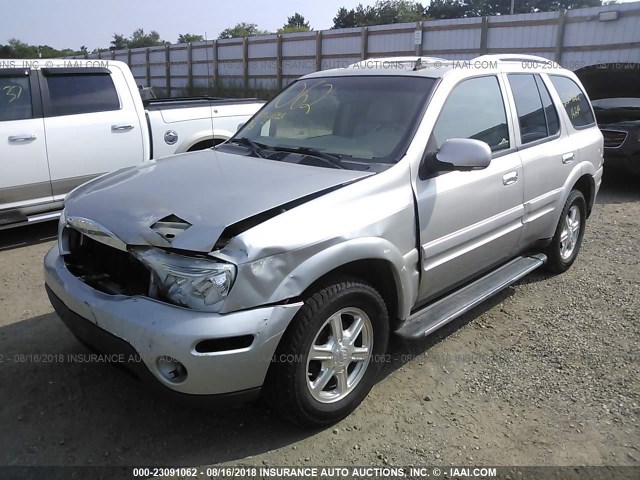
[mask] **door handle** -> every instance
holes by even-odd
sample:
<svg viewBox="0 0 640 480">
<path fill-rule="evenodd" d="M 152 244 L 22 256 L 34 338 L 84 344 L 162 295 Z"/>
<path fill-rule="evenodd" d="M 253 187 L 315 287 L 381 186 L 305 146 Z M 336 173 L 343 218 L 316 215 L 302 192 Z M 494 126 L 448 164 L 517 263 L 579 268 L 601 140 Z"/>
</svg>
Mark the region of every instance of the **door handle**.
<svg viewBox="0 0 640 480">
<path fill-rule="evenodd" d="M 121 124 L 119 125 L 112 125 L 111 128 L 112 131 L 117 132 L 132 130 L 134 127 L 133 125 L 127 124 Z"/>
<path fill-rule="evenodd" d="M 9 143 L 16 144 L 25 143 L 30 142 L 37 139 L 37 135 L 35 134 L 31 134 L 29 135 L 23 135 L 9 136 L 8 139 Z"/>
<path fill-rule="evenodd" d="M 503 185 L 507 186 L 516 183 L 518 179 L 518 172 L 514 171 L 513 171 L 503 175 L 502 179 Z"/>
<path fill-rule="evenodd" d="M 574 153 L 572 152 L 568 153 L 567 153 L 562 156 L 562 163 L 565 164 L 569 164 L 573 162 L 575 158 Z"/>
</svg>

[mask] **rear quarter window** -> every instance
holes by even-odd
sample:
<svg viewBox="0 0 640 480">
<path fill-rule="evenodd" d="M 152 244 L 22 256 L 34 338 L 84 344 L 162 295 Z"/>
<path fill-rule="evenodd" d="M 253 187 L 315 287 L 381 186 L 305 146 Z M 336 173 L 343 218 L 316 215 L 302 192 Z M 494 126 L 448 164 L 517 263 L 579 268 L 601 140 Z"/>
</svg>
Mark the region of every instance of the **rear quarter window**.
<svg viewBox="0 0 640 480">
<path fill-rule="evenodd" d="M 595 124 L 594 116 L 590 105 L 585 94 L 575 82 L 570 78 L 558 75 L 550 75 L 549 77 L 557 92 L 563 104 L 569 118 L 574 127 L 581 128 Z"/>
<path fill-rule="evenodd" d="M 54 75 L 47 78 L 52 115 L 56 116 L 120 110 L 120 102 L 111 76 L 103 74 L 97 75 L 79 74 L 77 75 Z"/>
</svg>

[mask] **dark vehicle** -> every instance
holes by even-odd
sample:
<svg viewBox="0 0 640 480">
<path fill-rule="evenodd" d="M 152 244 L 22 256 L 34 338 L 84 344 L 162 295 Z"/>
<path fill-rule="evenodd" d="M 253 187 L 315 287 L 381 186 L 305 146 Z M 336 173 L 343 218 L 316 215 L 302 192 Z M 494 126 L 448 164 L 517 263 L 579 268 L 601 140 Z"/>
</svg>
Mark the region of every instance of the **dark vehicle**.
<svg viewBox="0 0 640 480">
<path fill-rule="evenodd" d="M 640 175 L 640 63 L 612 63 L 586 67 L 575 72 L 582 82 L 590 96 L 598 124 L 604 136 L 604 153 L 606 167 L 623 170 L 636 175 Z"/>
</svg>

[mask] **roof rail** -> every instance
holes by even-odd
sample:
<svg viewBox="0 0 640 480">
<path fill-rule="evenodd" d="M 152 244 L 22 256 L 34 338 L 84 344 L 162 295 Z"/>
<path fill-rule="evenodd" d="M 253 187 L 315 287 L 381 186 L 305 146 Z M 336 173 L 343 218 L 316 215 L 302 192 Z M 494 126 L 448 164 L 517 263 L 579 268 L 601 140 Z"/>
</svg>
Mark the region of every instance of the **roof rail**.
<svg viewBox="0 0 640 480">
<path fill-rule="evenodd" d="M 398 56 L 396 57 L 374 57 L 359 61 L 349 65 L 348 68 L 361 64 L 363 62 L 386 62 L 401 63 L 414 64 L 418 63 L 418 70 L 421 63 L 426 62 L 427 64 L 423 68 L 427 67 L 429 62 L 447 62 L 451 61 L 446 59 L 437 57 L 421 56 Z"/>
<path fill-rule="evenodd" d="M 473 61 L 491 60 L 520 62 L 525 61 L 530 62 L 545 63 L 554 62 L 547 58 L 539 56 L 532 55 L 518 54 L 488 54 L 473 58 L 472 62 Z"/>
</svg>

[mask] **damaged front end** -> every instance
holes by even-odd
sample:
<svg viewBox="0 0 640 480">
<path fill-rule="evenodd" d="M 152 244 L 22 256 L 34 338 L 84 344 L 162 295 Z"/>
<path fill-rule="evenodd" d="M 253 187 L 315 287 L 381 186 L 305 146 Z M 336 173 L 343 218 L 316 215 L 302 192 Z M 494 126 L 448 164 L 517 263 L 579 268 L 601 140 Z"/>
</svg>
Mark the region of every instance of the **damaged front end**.
<svg viewBox="0 0 640 480">
<path fill-rule="evenodd" d="M 67 216 L 63 213 L 60 223 L 59 250 L 63 256 L 68 270 L 79 279 L 96 290 L 112 295 L 122 295 L 131 296 L 140 295 L 198 311 L 209 312 L 218 312 L 229 292 L 236 276 L 236 266 L 208 255 L 190 255 L 180 254 L 149 246 L 128 246 L 104 227 L 88 219 Z"/>
</svg>

